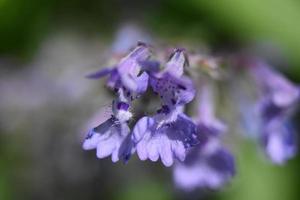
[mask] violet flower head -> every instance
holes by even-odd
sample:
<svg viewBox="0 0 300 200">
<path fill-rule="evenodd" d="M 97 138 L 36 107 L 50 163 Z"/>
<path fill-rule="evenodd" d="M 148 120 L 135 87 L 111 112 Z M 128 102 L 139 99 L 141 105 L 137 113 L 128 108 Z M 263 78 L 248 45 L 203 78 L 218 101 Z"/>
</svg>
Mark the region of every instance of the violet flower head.
<svg viewBox="0 0 300 200">
<path fill-rule="evenodd" d="M 180 188 L 187 191 L 191 191 L 197 188 L 205 188 L 216 189 L 221 187 L 230 180 L 231 180 L 235 173 L 235 164 L 234 159 L 231 153 L 225 149 L 217 141 L 211 140 L 202 148 L 199 148 L 199 145 L 190 150 L 188 154 L 184 163 L 177 163 L 174 168 L 173 174 L 176 185 Z"/>
<path fill-rule="evenodd" d="M 111 88 L 115 89 L 124 88 L 130 93 L 130 95 L 136 94 L 140 94 L 146 91 L 148 85 L 148 81 L 149 77 L 147 73 L 143 71 L 141 65 L 138 63 L 149 60 L 151 54 L 149 48 L 146 44 L 142 43 L 138 43 L 137 47 L 133 50 L 125 57 L 115 66 L 101 69 L 101 70 L 95 73 L 88 75 L 89 78 L 101 78 L 108 75 L 110 76 L 106 84 Z"/>
<path fill-rule="evenodd" d="M 223 108 L 219 111 L 226 113 L 226 121 L 235 123 L 237 115 L 246 116 L 240 117 L 250 130 L 255 133 L 255 139 L 259 140 L 267 157 L 275 164 L 283 164 L 296 154 L 297 148 L 294 130 L 291 124 L 291 117 L 300 99 L 300 88 L 264 63 L 257 60 L 250 60 L 250 66 L 241 69 L 235 68 L 225 71 L 230 65 L 226 65 L 226 60 L 220 59 L 218 63 L 212 58 L 196 53 L 191 57 L 191 76 L 185 75 L 185 70 L 189 63 L 186 51 L 182 49 L 175 49 L 166 62 L 162 62 L 160 56 L 153 60 L 149 46 L 143 43 L 139 44 L 115 65 L 101 70 L 87 77 L 94 78 L 101 78 L 108 75 L 107 85 L 109 89 L 113 90 L 115 96 L 112 102 L 112 114 L 110 118 L 96 127 L 89 130 L 82 146 L 84 150 L 91 150 L 96 149 L 96 154 L 99 159 L 111 156 L 113 163 L 121 160 L 126 163 L 136 151 L 140 160 L 161 161 L 164 166 L 169 167 L 173 165 L 173 177 L 177 187 L 187 191 L 191 191 L 198 188 L 218 189 L 231 181 L 236 172 L 235 158 L 223 142 L 223 137 L 233 136 L 226 133 L 228 125 L 217 117 L 216 105 L 217 89 L 229 87 L 231 91 L 222 93 L 222 100 L 228 100 L 225 105 L 235 101 L 234 105 Z M 197 88 L 196 111 L 187 106 L 194 100 L 196 93 Z M 159 105 L 153 109 L 156 102 L 152 99 L 159 97 Z M 186 107 L 188 112 L 197 117 L 191 118 L 185 113 Z M 154 95 L 148 90 L 150 85 Z M 241 77 L 235 76 L 242 71 Z M 239 57 L 232 56 L 239 62 Z M 223 87 L 218 87 L 220 82 Z M 193 83 L 198 83 L 196 87 Z M 139 102 L 139 97 L 143 97 Z"/>
<path fill-rule="evenodd" d="M 101 159 L 106 157 L 112 154 L 112 161 L 117 162 L 121 158 L 126 163 L 135 150 L 132 142 L 130 138 L 131 137 L 130 130 L 128 126 L 128 121 L 131 119 L 132 115 L 129 108 L 131 103 L 131 99 L 126 96 L 123 89 L 118 89 L 118 98 L 112 102 L 112 107 L 113 115 L 107 120 L 103 123 L 96 127 L 90 130 L 87 135 L 83 144 L 83 149 L 88 150 L 97 148 L 97 157 Z"/>
<path fill-rule="evenodd" d="M 300 90 L 299 86 L 296 86 L 282 75 L 274 70 L 272 70 L 270 66 L 267 65 L 267 64 L 260 61 L 257 61 L 254 65 L 250 67 L 251 72 L 254 77 L 264 96 L 266 98 L 267 98 L 274 103 L 273 104 L 279 107 L 283 107 L 285 108 L 293 105 L 297 102 L 299 101 L 300 94 Z"/>
<path fill-rule="evenodd" d="M 222 186 L 230 180 L 235 175 L 235 162 L 231 153 L 226 149 L 222 145 L 219 137 L 226 131 L 226 126 L 214 117 L 214 104 L 213 106 L 214 99 L 210 85 L 203 85 L 202 88 L 199 106 L 199 114 L 197 120 L 197 129 L 200 139 L 200 143 L 196 146 L 190 149 L 184 162 L 177 162 L 173 172 L 175 184 L 180 188 L 189 191 L 199 188 L 207 188 L 216 189 Z"/>
<path fill-rule="evenodd" d="M 276 164 L 283 164 L 295 155 L 297 149 L 295 139 L 295 134 L 292 126 L 286 124 L 291 124 L 290 119 L 299 101 L 300 96 L 300 92 L 299 88 L 277 72 L 273 70 L 267 65 L 261 62 L 259 62 L 251 69 L 259 89 L 261 93 L 260 98 L 257 104 L 258 110 L 261 120 L 260 128 L 261 138 L 265 153 L 272 162 Z"/>
<path fill-rule="evenodd" d="M 187 59 L 183 50 L 176 49 L 165 66 L 167 67 L 161 72 L 151 75 L 150 79 L 150 83 L 155 93 L 159 95 L 162 101 L 162 106 L 153 117 L 143 117 L 137 122 L 133 130 L 133 135 L 132 139 L 136 145 L 138 157 L 142 160 L 150 159 L 152 161 L 156 161 L 160 158 L 165 166 L 171 166 L 174 162 L 175 158 L 182 161 L 185 159 L 186 149 L 198 143 L 196 132 L 196 126 L 189 117 L 182 113 L 184 105 L 192 100 L 195 92 L 191 80 L 183 76 L 184 67 Z"/>
<path fill-rule="evenodd" d="M 181 111 L 183 106 L 188 103 L 192 101 L 195 95 L 195 90 L 191 79 L 183 75 L 186 64 L 188 59 L 186 55 L 184 50 L 180 49 L 175 49 L 169 60 L 166 64 L 165 69 L 161 72 L 153 74 L 150 78 L 150 84 L 154 92 L 160 96 L 162 103 L 162 107 L 158 110 L 156 118 L 161 118 L 161 122 L 170 122 L 175 121 L 177 116 Z"/>
<path fill-rule="evenodd" d="M 263 145 L 267 156 L 271 159 L 273 163 L 280 165 L 284 164 L 286 161 L 294 157 L 296 153 L 297 149 L 296 138 L 294 130 L 294 127 L 287 121 L 283 119 L 277 118 L 268 123 L 267 124 L 264 129 L 262 140 Z"/>
</svg>

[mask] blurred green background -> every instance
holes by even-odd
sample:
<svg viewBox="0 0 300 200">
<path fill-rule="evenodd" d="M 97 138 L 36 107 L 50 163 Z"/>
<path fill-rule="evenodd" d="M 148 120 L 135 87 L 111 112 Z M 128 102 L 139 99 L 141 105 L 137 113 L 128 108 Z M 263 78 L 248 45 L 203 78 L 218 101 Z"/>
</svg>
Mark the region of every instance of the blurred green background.
<svg viewBox="0 0 300 200">
<path fill-rule="evenodd" d="M 83 79 L 84 75 L 107 61 L 113 40 L 117 31 L 126 22 L 135 23 L 160 41 L 172 44 L 190 44 L 194 47 L 200 46 L 212 53 L 227 53 L 248 50 L 258 54 L 277 66 L 295 82 L 300 82 L 300 25 L 300 2 L 295 0 L 201 0 L 179 1 L 173 0 L 133 1 L 115 0 L 91 1 L 77 0 L 70 1 L 62 0 L 0 0 L 0 179 L 0 200 L 21 199 L 114 199 L 118 200 L 163 199 L 199 199 L 234 200 L 247 199 L 266 200 L 299 199 L 300 195 L 300 161 L 299 156 L 282 167 L 273 166 L 265 161 L 251 142 L 240 141 L 234 148 L 237 157 L 238 173 L 233 182 L 220 191 L 197 191 L 191 194 L 177 190 L 172 183 L 171 170 L 157 163 L 141 162 L 135 158 L 127 165 L 111 163 L 110 159 L 98 161 L 94 152 L 82 152 L 80 145 L 82 135 L 89 125 L 94 123 L 92 116 L 110 102 L 110 94 L 102 89 L 101 83 Z M 85 123 L 92 117 L 90 124 Z"/>
</svg>

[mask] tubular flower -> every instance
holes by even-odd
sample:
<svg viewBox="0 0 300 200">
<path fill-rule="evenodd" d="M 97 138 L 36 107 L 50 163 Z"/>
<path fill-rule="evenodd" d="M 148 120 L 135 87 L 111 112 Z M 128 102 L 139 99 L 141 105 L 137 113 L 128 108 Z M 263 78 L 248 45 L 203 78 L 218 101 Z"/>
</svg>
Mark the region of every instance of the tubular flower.
<svg viewBox="0 0 300 200">
<path fill-rule="evenodd" d="M 226 130 L 226 126 L 214 117 L 214 98 L 212 92 L 212 88 L 207 84 L 202 86 L 202 88 L 199 105 L 199 113 L 197 119 L 197 131 L 200 138 L 200 143 L 194 147 L 190 149 L 184 162 L 180 162 L 176 163 L 173 173 L 175 182 L 178 187 L 188 191 L 198 188 L 210 188 L 215 189 L 220 187 L 231 179 L 235 173 L 235 163 L 232 154 L 221 145 L 220 137 Z"/>
<path fill-rule="evenodd" d="M 191 80 L 183 76 L 184 66 L 186 65 L 187 59 L 183 50 L 179 49 L 175 49 L 169 60 L 166 64 L 166 68 L 161 72 L 154 74 L 150 77 L 150 84 L 154 92 L 160 96 L 162 103 L 161 107 L 154 116 L 141 118 L 137 123 L 133 131 L 133 140 L 137 147 L 137 152 L 140 159 L 143 160 L 149 159 L 156 162 L 160 156 L 160 158 L 165 166 L 171 166 L 176 158 L 177 159 L 182 161 L 185 159 L 186 149 L 196 144 L 197 142 L 196 127 L 192 120 L 182 112 L 183 106 L 191 101 L 194 97 L 195 92 Z"/>
<path fill-rule="evenodd" d="M 108 78 L 107 84 L 109 87 L 114 89 L 125 88 L 130 95 L 135 94 L 139 94 L 143 93 L 147 90 L 148 84 L 148 79 L 149 77 L 147 73 L 142 71 L 143 70 L 140 63 L 147 61 L 151 56 L 149 48 L 146 44 L 142 43 L 138 43 L 137 47 L 133 50 L 116 65 L 112 67 L 104 68 L 97 72 L 89 75 L 86 77 L 93 78 L 101 78 L 109 75 L 109 80 Z"/>
<path fill-rule="evenodd" d="M 282 164 L 295 155 L 297 147 L 296 146 L 294 129 L 291 124 L 290 119 L 296 106 L 299 101 L 300 93 L 299 87 L 296 86 L 284 77 L 272 69 L 266 64 L 258 61 L 251 69 L 261 94 L 257 104 L 258 110 L 261 120 L 261 142 L 268 157 L 274 164 Z"/>
</svg>

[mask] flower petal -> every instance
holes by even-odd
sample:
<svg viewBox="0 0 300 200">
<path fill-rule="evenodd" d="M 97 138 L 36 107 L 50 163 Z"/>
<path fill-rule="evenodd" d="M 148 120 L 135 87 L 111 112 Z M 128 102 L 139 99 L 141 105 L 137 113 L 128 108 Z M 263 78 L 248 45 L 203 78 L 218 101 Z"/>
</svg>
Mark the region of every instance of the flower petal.
<svg viewBox="0 0 300 200">
<path fill-rule="evenodd" d="M 110 74 L 113 70 L 113 68 L 111 67 L 109 68 L 104 68 L 96 72 L 89 74 L 86 76 L 87 78 L 96 79 L 101 78 Z"/>
<path fill-rule="evenodd" d="M 164 136 L 165 135 L 161 136 L 160 141 L 159 152 L 162 163 L 167 167 L 170 167 L 173 163 L 174 162 L 173 158 L 173 154 L 171 149 L 171 145 L 169 139 Z"/>
<path fill-rule="evenodd" d="M 126 163 L 127 163 L 131 156 L 135 151 L 135 149 L 133 141 L 131 140 L 131 136 L 129 133 L 123 141 L 119 149 L 118 150 L 118 158 L 121 158 L 125 164 Z"/>
<path fill-rule="evenodd" d="M 139 94 L 143 93 L 147 90 L 148 86 L 149 75 L 145 72 L 144 72 L 139 76 L 137 77 L 135 81 L 136 81 L 137 86 L 137 90 L 135 92 Z"/>
<path fill-rule="evenodd" d="M 287 122 L 279 120 L 273 120 L 267 124 L 264 131 L 263 142 L 267 156 L 270 158 L 273 163 L 281 165 L 285 163 L 288 160 L 295 156 L 297 148 L 296 143 L 294 132 L 291 126 L 287 124 Z"/>
<path fill-rule="evenodd" d="M 159 158 L 159 152 L 158 147 L 160 140 L 158 137 L 153 137 L 147 144 L 146 149 L 147 147 L 147 153 L 150 160 L 156 162 Z"/>
<path fill-rule="evenodd" d="M 187 156 L 186 160 L 182 163 L 176 163 L 173 174 L 176 185 L 181 188 L 185 190 L 189 191 L 193 190 L 197 188 L 209 188 L 216 189 L 222 186 L 230 180 L 235 173 L 235 168 L 234 159 L 232 155 L 226 150 L 220 146 L 212 152 L 211 151 L 203 152 L 205 148 L 198 146 L 193 148 Z"/>
<path fill-rule="evenodd" d="M 105 140 L 100 140 L 98 143 L 97 148 L 97 152 L 96 154 L 99 159 L 104 158 L 112 154 L 113 151 L 118 147 L 120 138 L 116 137 L 117 136 L 113 136 Z"/>
<path fill-rule="evenodd" d="M 110 129 L 113 125 L 115 121 L 115 119 L 114 118 L 110 118 L 98 126 L 90 130 L 87 135 L 83 143 L 83 148 L 84 150 L 88 150 L 95 149 L 97 146 L 98 142 L 102 139 L 106 137 L 109 137 L 110 131 Z"/>
<path fill-rule="evenodd" d="M 84 140 L 82 148 L 85 150 L 91 150 L 96 148 L 99 141 L 100 136 L 99 133 L 96 133 L 92 130 L 94 129 L 91 129 L 88 134 L 88 138 L 87 138 Z"/>
<path fill-rule="evenodd" d="M 136 124 L 134 127 L 132 136 L 132 140 L 136 143 L 137 143 L 143 139 L 145 134 L 147 133 L 149 135 L 152 131 L 155 124 L 155 122 L 153 118 L 149 117 L 142 117 Z"/>
<path fill-rule="evenodd" d="M 158 61 L 142 60 L 144 61 L 140 61 L 138 62 L 141 67 L 144 71 L 146 71 L 150 73 L 155 73 L 159 72 L 160 67 L 160 63 Z"/>
<path fill-rule="evenodd" d="M 188 103 L 193 100 L 193 99 L 195 95 L 195 90 L 192 81 L 188 78 L 183 76 L 181 77 L 176 77 L 168 73 L 165 73 L 161 76 L 152 76 L 150 79 L 150 84 L 154 91 L 160 95 L 164 104 L 170 106 L 168 107 L 172 107 L 176 105 L 183 105 Z"/>
</svg>

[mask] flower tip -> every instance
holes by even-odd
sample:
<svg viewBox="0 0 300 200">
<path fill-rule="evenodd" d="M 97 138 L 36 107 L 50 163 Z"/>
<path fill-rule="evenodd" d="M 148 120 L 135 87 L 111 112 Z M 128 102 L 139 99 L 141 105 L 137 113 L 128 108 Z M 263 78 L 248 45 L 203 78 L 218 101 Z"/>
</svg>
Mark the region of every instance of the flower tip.
<svg viewBox="0 0 300 200">
<path fill-rule="evenodd" d="M 186 48 L 180 47 L 179 48 L 175 48 L 174 51 L 174 52 L 178 52 L 178 53 L 182 52 L 186 52 Z"/>
<path fill-rule="evenodd" d="M 96 79 L 101 78 L 110 74 L 113 70 L 112 68 L 104 68 L 97 71 L 86 75 L 85 74 L 85 78 L 94 79 Z"/>
<path fill-rule="evenodd" d="M 82 144 L 82 149 L 85 150 L 90 150 L 91 148 L 88 142 L 85 140 Z"/>
<path fill-rule="evenodd" d="M 167 160 L 162 160 L 163 165 L 166 167 L 171 167 L 173 165 L 174 161 L 173 160 L 165 161 Z"/>
<path fill-rule="evenodd" d="M 158 61 L 142 60 L 143 61 L 138 61 L 138 63 L 142 68 L 144 71 L 157 73 L 158 71 L 159 73 L 160 67 L 160 63 Z"/>
<path fill-rule="evenodd" d="M 175 48 L 169 57 L 168 61 L 169 59 L 169 61 L 173 59 L 178 60 L 179 60 L 182 54 L 184 61 L 183 66 L 188 67 L 189 65 L 189 61 L 187 53 L 187 50 L 184 48 Z"/>
<path fill-rule="evenodd" d="M 146 43 L 142 41 L 138 41 L 137 44 L 137 46 L 142 46 L 147 47 L 150 46 Z"/>
</svg>

